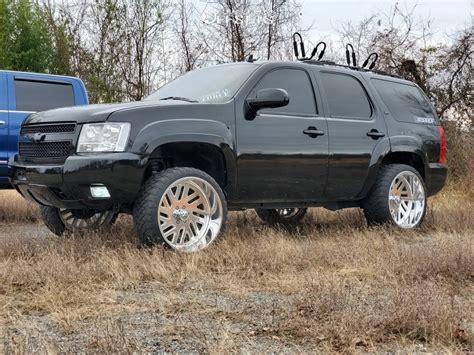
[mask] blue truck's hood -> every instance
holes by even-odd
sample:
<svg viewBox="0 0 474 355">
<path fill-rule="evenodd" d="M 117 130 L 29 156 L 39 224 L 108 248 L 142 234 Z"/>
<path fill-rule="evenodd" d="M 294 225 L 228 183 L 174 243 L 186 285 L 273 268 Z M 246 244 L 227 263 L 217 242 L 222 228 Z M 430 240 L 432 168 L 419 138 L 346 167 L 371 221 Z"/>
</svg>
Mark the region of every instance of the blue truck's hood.
<svg viewBox="0 0 474 355">
<path fill-rule="evenodd" d="M 90 105 L 69 107 L 56 109 L 32 114 L 25 120 L 24 124 L 34 124 L 50 122 L 75 122 L 79 123 L 102 122 L 106 121 L 113 112 L 151 106 L 165 106 L 177 104 L 181 105 L 186 104 L 182 102 L 160 101 L 141 101 L 137 102 L 116 104 L 108 104 Z"/>
</svg>

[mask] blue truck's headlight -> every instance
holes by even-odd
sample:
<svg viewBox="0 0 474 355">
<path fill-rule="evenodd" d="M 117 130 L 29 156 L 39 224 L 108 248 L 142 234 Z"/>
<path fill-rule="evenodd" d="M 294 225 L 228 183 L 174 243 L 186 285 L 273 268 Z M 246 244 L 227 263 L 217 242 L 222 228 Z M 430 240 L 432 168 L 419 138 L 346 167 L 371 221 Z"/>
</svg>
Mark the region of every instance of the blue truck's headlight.
<svg viewBox="0 0 474 355">
<path fill-rule="evenodd" d="M 98 152 L 123 152 L 125 149 L 128 141 L 130 130 L 130 123 L 100 123 L 96 124 L 87 124 L 83 125 L 78 142 L 77 149 L 77 153 Z"/>
</svg>

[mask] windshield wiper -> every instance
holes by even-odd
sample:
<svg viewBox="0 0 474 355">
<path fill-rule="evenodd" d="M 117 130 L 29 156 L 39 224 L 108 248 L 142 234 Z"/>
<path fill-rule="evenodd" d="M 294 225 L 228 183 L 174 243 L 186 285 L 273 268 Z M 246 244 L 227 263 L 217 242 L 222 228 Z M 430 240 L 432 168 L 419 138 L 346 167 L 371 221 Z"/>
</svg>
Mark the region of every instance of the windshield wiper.
<svg viewBox="0 0 474 355">
<path fill-rule="evenodd" d="M 199 101 L 191 99 L 184 97 L 170 96 L 160 99 L 161 100 L 176 100 L 189 102 L 194 103 L 198 103 Z"/>
</svg>

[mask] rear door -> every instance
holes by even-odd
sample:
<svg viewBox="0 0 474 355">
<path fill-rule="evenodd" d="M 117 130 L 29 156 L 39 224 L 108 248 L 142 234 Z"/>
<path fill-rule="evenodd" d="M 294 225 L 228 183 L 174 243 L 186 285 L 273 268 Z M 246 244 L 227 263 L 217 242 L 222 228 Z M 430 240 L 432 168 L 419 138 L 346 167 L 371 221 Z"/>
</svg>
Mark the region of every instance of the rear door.
<svg viewBox="0 0 474 355">
<path fill-rule="evenodd" d="M 0 184 L 6 183 L 7 177 L 8 144 L 9 126 L 8 101 L 8 94 L 7 87 L 6 74 L 1 72 L 0 73 Z"/>
<path fill-rule="evenodd" d="M 73 84 L 74 80 L 69 78 L 61 79 L 63 78 L 54 79 L 45 75 L 39 75 L 24 73 L 8 73 L 8 80 L 9 93 L 10 123 L 9 144 L 10 149 L 9 156 L 16 154 L 18 146 L 18 141 L 21 125 L 26 118 L 32 113 L 61 107 L 74 106 L 76 103 L 75 92 Z"/>
<path fill-rule="evenodd" d="M 327 198 L 331 200 L 355 200 L 362 191 L 368 175 L 372 155 L 378 144 L 385 144 L 389 145 L 385 122 L 382 113 L 376 108 L 367 91 L 359 74 L 342 71 L 321 70 L 315 70 L 322 89 L 329 134 L 329 157 L 328 180 L 326 191 Z"/>
</svg>

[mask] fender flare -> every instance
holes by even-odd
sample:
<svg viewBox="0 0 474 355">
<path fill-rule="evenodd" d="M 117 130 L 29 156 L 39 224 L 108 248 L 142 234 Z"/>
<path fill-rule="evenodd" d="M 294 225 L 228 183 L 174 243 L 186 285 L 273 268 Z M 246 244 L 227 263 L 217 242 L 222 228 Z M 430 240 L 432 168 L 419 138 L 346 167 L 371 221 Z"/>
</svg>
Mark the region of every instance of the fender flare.
<svg viewBox="0 0 474 355">
<path fill-rule="evenodd" d="M 386 140 L 380 143 L 387 141 L 387 143 L 377 145 L 374 150 L 369 165 L 369 172 L 366 181 L 362 190 L 357 199 L 362 199 L 366 197 L 376 180 L 384 159 L 389 155 L 393 153 L 410 153 L 415 154 L 421 158 L 425 170 L 426 172 L 427 163 L 428 159 L 425 152 L 421 148 L 422 141 L 414 137 L 400 136 L 402 137 L 390 137 L 390 141 Z"/>
<path fill-rule="evenodd" d="M 227 193 L 231 194 L 235 191 L 236 181 L 236 162 L 234 138 L 231 130 L 224 122 L 202 119 L 177 119 L 173 120 L 167 120 L 157 121 L 143 127 L 137 135 L 132 145 L 132 151 L 150 157 L 159 147 L 169 143 L 191 143 L 204 143 L 212 145 L 219 149 L 222 153 L 225 161 L 228 179 Z"/>
</svg>

